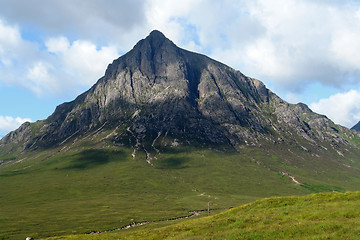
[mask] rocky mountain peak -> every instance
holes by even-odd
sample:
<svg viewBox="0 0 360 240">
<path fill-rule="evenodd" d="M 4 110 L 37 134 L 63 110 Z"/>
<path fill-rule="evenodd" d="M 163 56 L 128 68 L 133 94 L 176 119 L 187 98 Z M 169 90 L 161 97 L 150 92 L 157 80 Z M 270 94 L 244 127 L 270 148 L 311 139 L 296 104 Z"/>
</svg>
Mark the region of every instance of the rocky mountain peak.
<svg viewBox="0 0 360 240">
<path fill-rule="evenodd" d="M 158 30 L 154 30 L 144 39 L 140 40 L 134 47 L 133 49 L 123 56 L 117 59 L 110 65 L 106 71 L 105 77 L 115 78 L 119 71 L 127 68 L 133 72 L 139 70 L 142 74 L 147 76 L 151 78 L 155 78 L 155 76 L 164 72 L 164 65 L 168 65 L 172 63 L 177 61 L 178 55 L 179 55 L 177 46 L 173 42 L 168 39 Z"/>
<path fill-rule="evenodd" d="M 163 33 L 157 30 L 153 30 L 145 39 L 145 41 L 149 41 L 153 49 L 155 49 L 160 48 L 164 41 L 169 41 L 171 40 L 167 39 Z"/>
<path fill-rule="evenodd" d="M 297 135 L 314 145 L 322 141 L 332 141 L 336 135 L 336 141 L 346 144 L 346 140 L 339 133 L 332 122 L 324 116 L 314 113 L 304 104 L 289 104 L 270 91 L 261 81 L 247 77 L 240 72 L 205 56 L 179 48 L 159 31 L 154 30 L 144 39 L 139 41 L 132 50 L 112 62 L 108 67 L 104 76 L 86 92 L 77 97 L 74 101 L 58 106 L 53 114 L 45 121 L 27 125 L 3 138 L 0 143 L 3 146 L 16 142 L 23 143 L 23 148 L 29 150 L 41 147 L 54 147 L 96 132 L 112 131 L 111 138 L 106 140 L 114 144 L 129 144 L 134 147 L 142 146 L 143 149 L 154 148 L 154 144 L 166 145 L 174 141 L 179 144 L 205 143 L 230 145 L 237 149 L 244 145 L 259 145 L 265 142 L 271 144 L 289 141 L 297 141 Z"/>
<path fill-rule="evenodd" d="M 172 41 L 167 38 L 166 38 L 164 34 L 157 30 L 153 30 L 145 39 L 141 40 L 134 46 L 133 51 L 138 51 L 147 52 L 147 51 L 151 52 L 155 52 L 164 47 L 173 46 L 171 47 L 176 47 L 176 46 Z"/>
</svg>

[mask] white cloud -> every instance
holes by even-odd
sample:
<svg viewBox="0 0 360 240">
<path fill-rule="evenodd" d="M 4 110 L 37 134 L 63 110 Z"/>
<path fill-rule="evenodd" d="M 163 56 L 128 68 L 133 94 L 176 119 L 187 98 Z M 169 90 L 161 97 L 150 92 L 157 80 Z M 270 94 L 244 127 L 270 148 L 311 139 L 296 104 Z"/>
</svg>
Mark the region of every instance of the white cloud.
<svg viewBox="0 0 360 240">
<path fill-rule="evenodd" d="M 60 95 L 67 92 L 73 92 L 77 93 L 85 88 L 89 87 L 97 81 L 103 75 L 108 64 L 119 56 L 117 48 L 113 46 L 103 46 L 99 47 L 89 41 L 78 40 L 71 42 L 65 37 L 52 38 L 44 43 L 46 47 L 41 48 L 40 45 L 22 38 L 18 27 L 6 25 L 4 22 L 0 21 L 0 81 L 4 82 L 10 85 L 15 85 L 27 88 L 39 96 L 48 95 Z"/>
<path fill-rule="evenodd" d="M 67 38 L 65 37 L 59 37 L 57 38 L 52 38 L 48 39 L 46 43 L 45 44 L 49 52 L 52 53 L 58 54 L 61 53 L 68 51 L 70 44 Z"/>
<path fill-rule="evenodd" d="M 85 39 L 94 42 L 100 42 L 105 39 L 107 43 L 112 39 L 116 42 L 124 43 L 124 41 L 130 33 L 138 31 L 137 27 L 144 24 L 144 9 L 147 1 L 141 0 L 108 0 L 105 2 L 101 0 L 88 0 L 85 2 L 81 0 L 66 1 L 60 0 L 45 1 L 41 0 L 21 1 L 0 0 L 0 15 L 10 23 L 14 23 L 23 25 L 40 30 L 37 34 L 42 34 L 44 39 L 53 36 L 64 35 L 64 33 L 69 33 L 76 39 Z"/>
<path fill-rule="evenodd" d="M 117 48 L 113 46 L 102 46 L 101 48 L 97 49 L 96 45 L 91 42 L 79 40 L 70 43 L 67 38 L 63 37 L 52 38 L 45 42 L 45 44 L 49 52 L 54 54 L 57 63 L 56 67 L 61 69 L 68 75 L 67 78 L 71 77 L 73 81 L 76 80 L 78 84 L 82 84 L 84 86 L 90 86 L 95 83 L 95 81 L 103 75 L 108 64 L 110 63 L 119 56 Z M 59 70 L 58 74 L 63 75 Z"/>
<path fill-rule="evenodd" d="M 6 26 L 0 18 L 0 41 L 3 46 L 13 45 L 17 45 L 20 41 L 21 38 L 17 27 L 14 27 Z M 2 49 L 1 47 L 1 52 L 4 51 L 3 47 Z"/>
<path fill-rule="evenodd" d="M 67 77 L 63 74 L 59 74 L 50 63 L 41 61 L 28 64 L 32 64 L 28 67 L 25 75 L 23 81 L 18 82 L 39 96 L 53 94 L 60 94 L 64 91 L 69 90 L 71 86 L 76 86 L 76 84 L 71 85 L 66 84 L 62 86 L 59 77 Z"/>
<path fill-rule="evenodd" d="M 21 38 L 21 34 L 18 26 L 14 25 L 9 25 L 0 19 L 0 55 L 1 63 L 7 66 L 14 66 L 18 64 L 19 60 L 24 59 L 25 61 L 32 58 L 33 51 L 37 48 L 37 44 L 25 41 Z"/>
<path fill-rule="evenodd" d="M 359 106 L 360 98 L 360 91 L 350 90 L 350 91 L 333 95 L 328 98 L 319 100 L 321 101 L 310 104 L 310 108 L 314 111 L 319 113 L 324 114 L 336 123 L 337 123 L 350 128 L 356 124 L 360 119 L 360 104 Z"/>
<path fill-rule="evenodd" d="M 334 35 L 331 47 L 331 50 L 334 54 L 334 56 L 343 71 L 352 71 L 360 69 L 360 31 L 354 31 L 351 26 L 347 27 L 344 26 L 344 28 L 338 29 Z M 359 17 L 356 21 L 360 21 Z"/>
<path fill-rule="evenodd" d="M 208 0 L 186 1 L 166 1 L 166 3 L 157 0 L 148 2 L 147 21 L 150 27 L 159 29 L 181 46 L 205 53 L 253 77 L 274 82 L 292 91 L 298 91 L 315 82 L 330 85 L 341 89 L 346 84 L 359 84 L 353 80 L 360 76 L 360 39 L 360 2 L 350 1 L 275 0 L 271 1 L 266 0 L 212 1 Z"/>
<path fill-rule="evenodd" d="M 9 132 L 14 130 L 18 128 L 22 123 L 27 122 L 31 122 L 31 119 L 27 118 L 14 117 L 6 116 L 0 116 L 0 131 Z"/>
<path fill-rule="evenodd" d="M 147 22 L 147 29 L 156 29 L 161 31 L 169 38 L 178 44 L 180 44 L 185 36 L 186 28 L 188 23 L 187 20 L 194 9 L 200 7 L 200 3 L 204 1 L 200 0 L 190 0 L 176 1 L 172 0 L 168 1 L 154 0 L 152 1 L 147 1 L 145 14 Z M 194 47 L 192 36 L 188 40 L 192 43 L 187 43 L 187 45 Z"/>
<path fill-rule="evenodd" d="M 359 58 L 357 52 L 359 48 L 360 24 L 357 14 L 360 4 L 352 5 L 344 3 L 308 1 L 298 0 L 277 0 L 273 1 L 259 0 L 248 4 L 250 15 L 254 18 L 265 28 L 264 34 L 245 46 L 245 53 L 240 61 L 246 62 L 245 70 L 261 77 L 269 78 L 273 81 L 281 83 L 293 88 L 300 88 L 305 84 L 310 84 L 316 81 L 340 87 L 343 83 L 353 83 L 347 76 L 353 71 L 360 70 L 360 64 L 354 65 L 354 60 Z"/>
</svg>

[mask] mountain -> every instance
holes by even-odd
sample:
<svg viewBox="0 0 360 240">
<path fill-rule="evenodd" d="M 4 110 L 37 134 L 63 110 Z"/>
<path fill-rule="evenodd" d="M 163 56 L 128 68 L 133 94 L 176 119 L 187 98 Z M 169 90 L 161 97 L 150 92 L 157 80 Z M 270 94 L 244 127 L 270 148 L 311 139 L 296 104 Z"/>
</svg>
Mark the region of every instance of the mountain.
<svg viewBox="0 0 360 240">
<path fill-rule="evenodd" d="M 359 132 L 360 132 L 360 120 L 358 123 L 351 128 L 351 130 L 355 130 Z"/>
<path fill-rule="evenodd" d="M 112 62 L 95 85 L 72 101 L 57 106 L 53 114 L 46 119 L 31 123 L 26 123 L 0 140 L 0 239 L 23 239 L 30 235 L 36 238 L 58 235 L 116 230 L 134 223 L 161 221 L 191 215 L 191 211 L 206 210 L 209 203 L 217 211 L 266 197 L 285 195 L 300 195 L 317 192 L 359 190 L 360 174 L 360 133 L 335 124 L 325 116 L 313 112 L 304 104 L 289 104 L 267 88 L 263 83 L 206 56 L 179 48 L 159 31 L 153 31 L 144 39 L 139 41 L 132 50 Z"/>
<path fill-rule="evenodd" d="M 314 113 L 304 104 L 289 104 L 265 87 L 261 81 L 249 77 L 221 63 L 202 55 L 179 48 L 160 32 L 155 30 L 146 38 L 138 42 L 132 50 L 109 65 L 104 76 L 95 85 L 72 101 L 58 106 L 53 114 L 46 119 L 32 124 L 26 123 L 15 131 L 10 133 L 1 140 L 0 146 L 7 149 L 7 153 L 13 152 L 16 148 L 21 151 L 29 151 L 62 145 L 75 139 L 79 139 L 92 132 L 97 132 L 109 129 L 113 130 L 112 135 L 105 139 L 113 144 L 125 144 L 148 152 L 158 150 L 156 146 L 168 146 L 172 144 L 218 144 L 230 145 L 238 150 L 247 145 L 261 146 L 262 144 L 288 142 L 297 143 L 297 138 L 301 138 L 314 147 L 321 149 L 324 141 L 330 143 L 333 148 L 341 152 L 340 144 L 353 148 L 348 138 L 352 138 L 357 134 L 335 124 L 324 116 Z M 345 137 L 341 132 L 347 132 Z"/>
</svg>

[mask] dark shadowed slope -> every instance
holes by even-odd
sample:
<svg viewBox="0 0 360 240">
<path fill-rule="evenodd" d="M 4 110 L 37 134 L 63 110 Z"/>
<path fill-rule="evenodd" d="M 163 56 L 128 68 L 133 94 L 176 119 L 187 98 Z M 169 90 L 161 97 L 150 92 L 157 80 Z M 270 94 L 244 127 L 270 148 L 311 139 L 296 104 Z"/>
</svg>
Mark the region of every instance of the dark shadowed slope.
<svg viewBox="0 0 360 240">
<path fill-rule="evenodd" d="M 351 128 L 351 130 L 355 130 L 359 132 L 360 132 L 360 120 L 358 123 Z"/>
</svg>

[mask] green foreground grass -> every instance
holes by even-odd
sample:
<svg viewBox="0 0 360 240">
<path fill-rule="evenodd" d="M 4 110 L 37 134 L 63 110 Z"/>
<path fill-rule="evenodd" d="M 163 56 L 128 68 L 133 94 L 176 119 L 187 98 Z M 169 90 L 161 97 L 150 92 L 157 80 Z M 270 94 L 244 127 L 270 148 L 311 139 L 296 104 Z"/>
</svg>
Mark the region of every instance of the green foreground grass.
<svg viewBox="0 0 360 240">
<path fill-rule="evenodd" d="M 348 192 L 346 193 L 321 193 L 298 197 L 284 197 L 268 198 L 228 210 L 219 214 L 212 216 L 189 220 L 179 223 L 163 227 L 152 226 L 142 227 L 138 227 L 132 230 L 121 230 L 117 232 L 89 235 L 77 235 L 48 238 L 48 240 L 58 240 L 63 239 L 80 240 L 87 239 L 91 240 L 100 239 L 104 240 L 119 239 L 222 239 L 337 239 L 360 239 L 360 192 Z"/>
<path fill-rule="evenodd" d="M 219 211 L 267 197 L 273 196 L 302 195 L 316 192 L 347 191 L 359 190 L 360 174 L 359 163 L 354 156 L 342 157 L 335 161 L 333 156 L 314 156 L 300 149 L 278 146 L 274 149 L 244 148 L 240 153 L 226 149 L 196 148 L 185 146 L 162 150 L 161 154 L 153 155 L 152 165 L 147 163 L 145 154 L 139 151 L 132 157 L 133 149 L 124 147 L 102 147 L 88 145 L 73 146 L 72 151 L 49 150 L 24 156 L 14 165 L 0 165 L 0 239 L 24 239 L 29 235 L 36 239 L 46 237 L 114 230 L 135 222 L 158 222 L 189 215 L 190 211 L 203 210 L 207 208 L 207 204 L 211 201 L 211 208 Z M 296 184 L 287 176 L 279 172 L 287 172 L 302 184 Z"/>
</svg>

